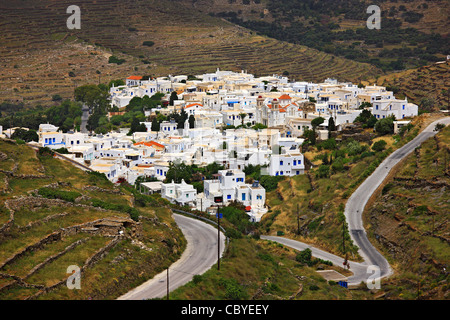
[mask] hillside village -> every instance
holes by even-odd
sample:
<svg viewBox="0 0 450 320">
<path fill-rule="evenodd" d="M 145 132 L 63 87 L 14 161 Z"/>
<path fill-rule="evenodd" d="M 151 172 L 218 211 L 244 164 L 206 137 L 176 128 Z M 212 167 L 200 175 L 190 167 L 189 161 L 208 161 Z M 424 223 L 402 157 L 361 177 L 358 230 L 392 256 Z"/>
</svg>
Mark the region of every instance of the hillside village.
<svg viewBox="0 0 450 320">
<path fill-rule="evenodd" d="M 393 116 L 396 130 L 409 122 L 411 118 L 418 115 L 418 106 L 397 98 L 383 86 L 360 86 L 350 83 L 341 83 L 334 79 L 327 79 L 322 83 L 292 82 L 285 76 L 276 75 L 257 78 L 246 72 L 218 71 L 193 77 L 183 75 L 154 78 L 131 76 L 127 78 L 124 85 L 110 87 L 110 111 L 108 117 L 125 113 L 127 106 L 134 97 L 152 96 L 156 93 L 164 93 L 162 105 L 145 111 L 146 121 L 139 123 L 147 129 L 129 134 L 129 128 L 124 128 L 104 134 L 94 134 L 85 130 L 64 132 L 52 124 L 40 124 L 38 133 L 39 141 L 34 144 L 40 147 L 47 147 L 55 150 L 64 148 L 68 151 L 64 156 L 83 165 L 88 169 L 103 173 L 112 182 L 126 181 L 134 186 L 139 181 L 139 190 L 144 193 L 159 193 L 171 202 L 210 212 L 216 205 L 225 205 L 232 201 L 243 203 L 251 221 L 259 221 L 268 210 L 265 204 L 266 190 L 257 180 L 247 180 L 243 169 L 251 165 L 261 167 L 261 175 L 280 176 L 291 176 L 304 174 L 306 169 L 302 146 L 305 141 L 305 134 L 312 131 L 320 141 L 328 139 L 330 130 L 341 131 L 350 125 L 365 110 L 369 110 L 377 120 Z M 198 179 L 203 182 L 202 192 L 182 179 L 180 183 L 166 179 L 170 167 L 180 163 L 202 167 L 215 163 L 222 167 L 210 180 L 203 176 Z M 160 115 L 175 114 L 185 114 L 186 122 L 163 121 L 156 126 L 154 120 Z M 10 138 L 13 130 L 9 129 L 2 133 Z M 84 107 L 84 112 L 93 112 Z M 324 119 L 316 123 L 314 119 Z"/>
</svg>

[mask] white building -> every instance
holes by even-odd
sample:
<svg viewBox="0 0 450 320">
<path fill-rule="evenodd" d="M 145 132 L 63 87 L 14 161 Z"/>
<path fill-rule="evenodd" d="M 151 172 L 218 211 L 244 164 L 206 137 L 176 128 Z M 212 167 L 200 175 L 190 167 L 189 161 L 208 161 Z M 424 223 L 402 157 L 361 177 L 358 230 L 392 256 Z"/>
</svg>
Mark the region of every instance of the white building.
<svg viewBox="0 0 450 320">
<path fill-rule="evenodd" d="M 175 203 L 181 205 L 188 205 L 193 204 L 196 198 L 197 192 L 195 188 L 191 185 L 186 183 L 183 179 L 179 184 L 173 182 L 161 185 L 161 196 L 166 199 L 170 201 L 171 203 Z"/>
<path fill-rule="evenodd" d="M 304 160 L 304 156 L 297 150 L 293 151 L 289 150 L 286 154 L 272 154 L 270 160 L 268 171 L 269 171 L 269 175 L 274 176 L 293 176 L 303 174 L 305 169 Z"/>
<path fill-rule="evenodd" d="M 263 214 L 267 213 L 267 209 L 265 206 L 266 193 L 264 188 L 257 182 L 250 184 L 245 184 L 245 173 L 239 170 L 220 170 L 217 175 L 217 179 L 209 180 L 204 180 L 204 197 L 201 198 L 201 203 L 197 200 L 197 208 L 205 208 L 216 205 L 226 205 L 233 201 L 241 202 L 246 207 L 246 211 L 252 221 L 259 222 Z"/>
<path fill-rule="evenodd" d="M 47 147 L 51 149 L 57 149 L 61 148 L 66 147 L 64 140 L 64 134 L 61 132 L 51 132 L 44 131 L 46 132 L 38 132 L 39 138 L 39 144 L 43 147 Z"/>
<path fill-rule="evenodd" d="M 418 114 L 418 106 L 414 104 L 407 102 L 407 99 L 403 100 L 395 99 L 388 100 L 378 100 L 373 102 L 372 114 L 378 119 L 386 118 L 392 115 L 394 115 L 396 119 L 400 119 L 417 116 Z"/>
</svg>

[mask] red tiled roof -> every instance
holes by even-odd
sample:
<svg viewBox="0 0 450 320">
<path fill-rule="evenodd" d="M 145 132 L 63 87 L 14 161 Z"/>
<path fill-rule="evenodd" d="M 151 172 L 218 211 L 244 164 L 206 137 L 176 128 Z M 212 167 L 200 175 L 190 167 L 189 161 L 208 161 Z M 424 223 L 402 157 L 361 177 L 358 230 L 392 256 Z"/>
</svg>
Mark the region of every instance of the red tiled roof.
<svg viewBox="0 0 450 320">
<path fill-rule="evenodd" d="M 141 142 L 136 143 L 133 145 L 144 145 L 150 147 L 156 146 L 157 147 L 161 148 L 165 148 L 165 146 L 154 141 L 146 142 L 148 141 L 143 141 Z"/>
<path fill-rule="evenodd" d="M 142 76 L 131 76 L 126 79 L 128 80 L 142 80 Z"/>
<path fill-rule="evenodd" d="M 291 100 L 291 97 L 288 95 L 287 94 L 283 94 L 283 95 L 279 97 L 279 100 Z"/>
<path fill-rule="evenodd" d="M 193 104 L 186 105 L 185 108 L 188 108 L 196 105 L 204 107 L 203 106 L 203 105 L 199 103 L 191 103 Z"/>
</svg>

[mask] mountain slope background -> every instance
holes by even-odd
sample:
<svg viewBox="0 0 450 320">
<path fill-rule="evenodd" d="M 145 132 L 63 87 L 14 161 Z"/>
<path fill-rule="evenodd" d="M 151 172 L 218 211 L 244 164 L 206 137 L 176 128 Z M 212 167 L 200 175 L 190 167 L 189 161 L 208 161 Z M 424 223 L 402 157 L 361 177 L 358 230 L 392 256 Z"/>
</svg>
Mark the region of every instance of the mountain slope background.
<svg viewBox="0 0 450 320">
<path fill-rule="evenodd" d="M 322 81 L 329 76 L 343 80 L 356 81 L 373 78 L 382 73 L 380 69 L 369 64 L 357 62 L 303 46 L 271 38 L 230 22 L 220 17 L 213 17 L 184 1 L 158 1 L 146 0 L 124 1 L 78 1 L 81 12 L 81 30 L 67 30 L 66 21 L 70 15 L 65 11 L 72 2 L 51 0 L 37 2 L 25 0 L 1 4 L 0 17 L 0 66 L 0 92 L 4 101 L 48 104 L 52 95 L 58 94 L 65 98 L 72 98 L 74 87 L 88 83 L 107 82 L 114 79 L 127 77 L 132 74 L 165 76 L 169 74 L 195 74 L 214 71 L 218 68 L 237 71 L 244 70 L 260 75 L 288 72 L 292 79 L 311 81 Z M 122 64 L 108 63 L 111 55 L 124 60 Z"/>
</svg>

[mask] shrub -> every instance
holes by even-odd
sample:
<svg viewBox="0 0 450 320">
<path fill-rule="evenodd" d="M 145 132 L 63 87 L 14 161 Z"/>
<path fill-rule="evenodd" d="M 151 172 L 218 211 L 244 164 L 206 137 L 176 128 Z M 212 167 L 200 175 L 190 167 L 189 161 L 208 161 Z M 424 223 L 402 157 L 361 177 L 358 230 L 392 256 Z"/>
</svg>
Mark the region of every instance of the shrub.
<svg viewBox="0 0 450 320">
<path fill-rule="evenodd" d="M 242 234 L 241 232 L 237 230 L 232 228 L 228 228 L 225 233 L 226 237 L 231 238 L 238 239 L 242 238 Z"/>
<path fill-rule="evenodd" d="M 248 295 L 244 288 L 234 279 L 222 279 L 219 281 L 219 285 L 225 288 L 225 298 L 233 300 L 240 300 L 245 299 L 249 296 Z"/>
<path fill-rule="evenodd" d="M 194 275 L 193 278 L 193 283 L 196 284 L 200 283 L 203 279 L 203 276 L 201 275 Z"/>
<path fill-rule="evenodd" d="M 59 199 L 71 202 L 74 202 L 76 198 L 80 197 L 81 195 L 80 193 L 73 191 L 64 191 L 51 188 L 43 187 L 38 190 L 38 194 L 42 196 L 43 197 L 51 199 Z"/>
<path fill-rule="evenodd" d="M 98 207 L 102 208 L 106 210 L 110 210 L 124 212 L 128 213 L 131 219 L 135 221 L 139 221 L 139 211 L 135 208 L 126 205 L 109 203 L 98 199 L 92 199 L 91 202 L 92 206 Z"/>
<path fill-rule="evenodd" d="M 394 122 L 394 117 L 386 117 L 388 118 L 384 118 L 377 121 L 374 127 L 376 132 L 382 135 L 391 134 L 394 132 L 394 127 L 393 120 Z"/>
<path fill-rule="evenodd" d="M 364 148 L 359 142 L 352 140 L 347 145 L 347 153 L 349 156 L 353 156 L 361 154 L 364 150 Z"/>
<path fill-rule="evenodd" d="M 38 155 L 41 157 L 53 157 L 54 153 L 50 148 L 46 147 L 40 147 L 38 150 Z"/>
<path fill-rule="evenodd" d="M 329 176 L 330 166 L 326 165 L 320 165 L 316 174 L 316 177 L 319 178 L 325 178 Z"/>
<path fill-rule="evenodd" d="M 379 151 L 379 152 L 384 150 L 387 144 L 385 140 L 381 140 L 377 141 L 373 144 L 371 148 L 375 151 Z"/>
<path fill-rule="evenodd" d="M 311 249 L 307 248 L 299 253 L 296 257 L 296 261 L 303 263 L 309 264 L 311 261 L 312 253 Z"/>
<path fill-rule="evenodd" d="M 126 61 L 125 59 L 120 59 L 115 56 L 113 56 L 113 55 L 109 57 L 108 63 L 117 63 L 115 64 L 120 65 Z"/>
<path fill-rule="evenodd" d="M 154 45 L 155 43 L 152 41 L 144 41 L 143 44 L 145 46 L 149 46 L 150 47 Z"/>
</svg>

